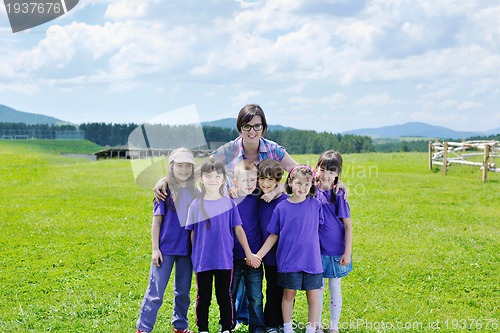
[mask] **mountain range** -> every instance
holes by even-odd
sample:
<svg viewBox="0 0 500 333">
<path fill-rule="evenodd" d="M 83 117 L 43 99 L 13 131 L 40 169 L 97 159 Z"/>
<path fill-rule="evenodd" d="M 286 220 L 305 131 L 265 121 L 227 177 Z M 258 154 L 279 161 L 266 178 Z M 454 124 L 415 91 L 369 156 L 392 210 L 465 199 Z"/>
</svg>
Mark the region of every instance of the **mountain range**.
<svg viewBox="0 0 500 333">
<path fill-rule="evenodd" d="M 365 128 L 346 131 L 339 134 L 348 134 L 369 136 L 373 138 L 387 138 L 410 137 L 435 138 L 445 138 L 462 139 L 475 136 L 484 136 L 500 134 L 500 127 L 485 132 L 473 131 L 457 131 L 441 126 L 437 126 L 419 122 L 411 122 L 403 124 L 386 126 L 375 128 Z M 19 111 L 0 104 L 0 122 L 14 123 L 41 124 L 57 125 L 62 124 L 68 124 L 70 123 L 53 117 L 38 114 Z M 212 126 L 226 128 L 236 128 L 236 118 L 226 118 L 202 123 L 203 126 Z M 278 125 L 269 125 L 267 129 L 272 131 L 281 130 L 296 130 L 295 128 Z"/>
<path fill-rule="evenodd" d="M 498 134 L 500 133 L 500 127 L 489 131 L 479 132 L 481 131 L 458 131 L 441 126 L 437 126 L 419 122 L 411 122 L 403 124 L 386 126 L 377 128 L 365 128 L 348 131 L 341 133 L 344 134 L 365 135 L 374 138 L 385 138 L 408 137 L 439 138 L 444 138 L 463 139 L 476 136 L 486 136 Z"/>
<path fill-rule="evenodd" d="M 201 125 L 204 126 L 210 126 L 219 127 L 223 128 L 236 129 L 237 118 L 223 118 L 225 119 L 215 120 L 216 121 L 202 122 Z M 268 124 L 268 130 L 272 131 L 277 130 L 296 130 L 295 128 L 283 126 L 281 125 L 272 125 Z"/>
<path fill-rule="evenodd" d="M 25 112 L 16 110 L 7 106 L 0 104 L 0 122 L 13 123 L 38 124 L 58 125 L 59 124 L 69 124 L 68 122 L 52 117 L 39 114 Z"/>
</svg>

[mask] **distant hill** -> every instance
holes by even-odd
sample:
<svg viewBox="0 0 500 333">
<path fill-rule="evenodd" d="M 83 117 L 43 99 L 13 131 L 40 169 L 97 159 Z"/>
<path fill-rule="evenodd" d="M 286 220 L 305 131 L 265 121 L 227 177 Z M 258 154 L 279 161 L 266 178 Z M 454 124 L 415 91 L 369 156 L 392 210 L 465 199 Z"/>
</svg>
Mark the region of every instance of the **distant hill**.
<svg viewBox="0 0 500 333">
<path fill-rule="evenodd" d="M 495 129 L 484 132 L 482 135 L 495 135 L 500 134 L 500 127 L 496 128 Z"/>
<path fill-rule="evenodd" d="M 376 128 L 365 128 L 343 132 L 342 134 L 364 135 L 376 138 L 414 137 L 431 138 L 445 138 L 462 139 L 474 136 L 485 136 L 500 133 L 500 128 L 484 132 L 464 131 L 457 131 L 444 127 L 431 125 L 419 122 L 410 122 L 405 124 L 388 126 Z"/>
<path fill-rule="evenodd" d="M 9 107 L 0 104 L 0 122 L 14 123 L 37 124 L 44 124 L 53 125 L 64 124 L 68 124 L 68 122 L 52 117 L 39 114 L 30 113 L 19 111 Z"/>
<path fill-rule="evenodd" d="M 210 126 L 219 127 L 223 128 L 236 129 L 237 118 L 225 118 L 219 120 L 204 122 L 201 123 L 202 126 Z M 268 130 L 272 131 L 279 130 L 295 130 L 295 128 L 283 126 L 281 125 L 272 125 L 268 124 Z"/>
</svg>

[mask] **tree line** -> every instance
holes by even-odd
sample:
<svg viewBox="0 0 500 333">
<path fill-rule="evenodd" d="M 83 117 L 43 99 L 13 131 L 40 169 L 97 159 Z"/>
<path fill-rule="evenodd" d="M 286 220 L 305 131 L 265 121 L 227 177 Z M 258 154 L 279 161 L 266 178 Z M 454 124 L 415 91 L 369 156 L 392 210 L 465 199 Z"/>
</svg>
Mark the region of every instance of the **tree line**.
<svg viewBox="0 0 500 333">
<path fill-rule="evenodd" d="M 318 132 L 310 130 L 275 130 L 265 132 L 265 137 L 285 147 L 290 154 L 318 154 L 329 149 L 333 149 L 343 153 L 388 152 L 426 152 L 428 148 L 428 139 L 411 141 L 391 140 L 387 142 L 375 142 L 368 136 L 334 134 L 327 132 Z M 131 123 L 125 124 L 99 123 L 85 123 L 78 126 L 68 125 L 29 124 L 21 123 L 0 123 L 0 131 L 29 130 L 33 133 L 52 131 L 73 131 L 81 130 L 85 131 L 84 138 L 102 146 L 123 146 L 128 144 L 130 134 L 142 125 Z M 192 147 L 191 142 L 201 142 L 200 138 L 193 138 L 193 136 L 203 136 L 210 149 L 215 149 L 220 144 L 231 141 L 239 135 L 236 129 L 225 128 L 210 126 L 202 126 L 202 135 L 198 126 L 195 130 L 193 125 L 147 125 L 146 132 L 157 140 L 152 140 L 151 144 L 159 148 L 171 148 L 168 144 L 181 142 Z M 499 134 L 486 137 L 475 137 L 470 139 L 482 139 L 499 140 Z"/>
<path fill-rule="evenodd" d="M 375 148 L 371 139 L 366 136 L 333 134 L 326 132 L 319 133 L 311 130 L 276 130 L 265 133 L 265 137 L 280 144 L 285 147 L 290 154 L 318 154 L 329 149 L 334 149 L 344 153 L 353 153 L 374 152 Z M 118 124 L 89 123 L 83 124 L 78 127 L 85 131 L 85 138 L 100 145 L 107 145 L 112 146 L 123 145 L 127 143 L 129 138 L 130 133 L 141 125 L 133 124 Z M 169 138 L 169 136 L 178 137 L 182 137 L 182 142 L 186 142 L 192 136 L 197 136 L 201 131 L 193 129 L 193 125 L 147 125 L 146 131 L 151 137 L 155 138 L 154 142 L 165 148 L 172 148 L 167 145 L 171 142 L 179 142 L 178 139 Z M 216 149 L 220 144 L 228 142 L 236 138 L 239 134 L 237 130 L 212 126 L 202 126 L 203 135 L 209 149 Z"/>
</svg>

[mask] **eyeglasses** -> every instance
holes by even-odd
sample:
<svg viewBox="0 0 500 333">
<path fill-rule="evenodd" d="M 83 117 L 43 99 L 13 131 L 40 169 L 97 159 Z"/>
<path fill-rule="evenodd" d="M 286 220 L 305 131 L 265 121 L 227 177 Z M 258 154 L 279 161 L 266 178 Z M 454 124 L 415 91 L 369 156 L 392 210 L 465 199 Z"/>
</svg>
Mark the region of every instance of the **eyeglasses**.
<svg viewBox="0 0 500 333">
<path fill-rule="evenodd" d="M 254 131 L 261 131 L 263 128 L 263 124 L 257 124 L 253 125 L 247 124 L 245 124 L 241 126 L 241 130 L 249 132 L 253 127 Z"/>
</svg>

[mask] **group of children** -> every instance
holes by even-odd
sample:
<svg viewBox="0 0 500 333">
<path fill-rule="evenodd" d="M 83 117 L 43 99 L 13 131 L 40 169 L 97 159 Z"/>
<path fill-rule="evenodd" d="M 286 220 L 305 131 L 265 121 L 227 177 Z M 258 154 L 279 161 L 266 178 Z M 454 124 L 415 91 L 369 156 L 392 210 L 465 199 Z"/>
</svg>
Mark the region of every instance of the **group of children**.
<svg viewBox="0 0 500 333">
<path fill-rule="evenodd" d="M 205 333 L 209 331 L 209 313 L 213 282 L 220 313 L 219 327 L 222 333 L 231 332 L 234 327 L 234 299 L 240 280 L 244 280 L 249 314 L 249 333 L 278 333 L 282 328 L 285 333 L 293 333 L 292 322 L 293 306 L 297 290 L 306 290 L 308 309 L 307 333 L 323 330 L 321 316 L 323 289 L 327 278 L 330 291 L 330 312 L 329 333 L 337 333 L 342 301 L 340 290 L 340 278 L 351 271 L 352 227 L 349 206 L 341 190 L 337 191 L 336 187 L 342 168 L 342 157 L 337 152 L 327 151 L 321 155 L 314 170 L 304 164 L 291 169 L 285 183 L 285 192 L 269 197 L 281 181 L 285 170 L 273 159 L 264 160 L 257 166 L 246 159 L 235 166 L 234 179 L 238 194 L 237 198 L 230 197 L 226 188 L 226 170 L 223 162 L 214 158 L 207 159 L 200 167 L 199 188 L 195 184 L 194 158 L 189 150 L 180 147 L 169 155 L 167 182 L 167 200 L 154 203 L 152 233 L 152 260 L 149 285 L 143 300 L 137 325 L 137 333 L 152 331 L 175 262 L 174 303 L 172 324 L 174 333 L 189 333 L 187 316 L 192 275 L 194 270 L 197 284 L 196 321 L 198 332 Z M 262 290 L 264 275 L 266 280 L 265 303 Z"/>
</svg>

